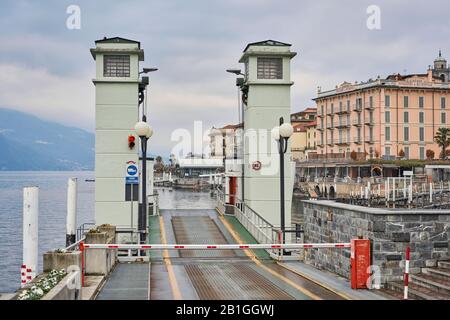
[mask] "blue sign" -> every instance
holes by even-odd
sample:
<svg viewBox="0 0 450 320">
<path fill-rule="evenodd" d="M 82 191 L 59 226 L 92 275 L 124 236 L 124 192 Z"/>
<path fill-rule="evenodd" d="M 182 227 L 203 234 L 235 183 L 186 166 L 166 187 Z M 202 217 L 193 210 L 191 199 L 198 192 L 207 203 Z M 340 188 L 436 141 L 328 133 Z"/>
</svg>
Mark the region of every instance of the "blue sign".
<svg viewBox="0 0 450 320">
<path fill-rule="evenodd" d="M 138 170 L 136 166 L 134 165 L 129 165 L 127 168 L 127 174 L 130 176 L 135 176 L 137 174 Z"/>
<path fill-rule="evenodd" d="M 138 168 L 135 161 L 128 161 L 126 164 L 126 174 L 125 183 L 128 184 L 137 184 L 139 183 Z"/>
</svg>

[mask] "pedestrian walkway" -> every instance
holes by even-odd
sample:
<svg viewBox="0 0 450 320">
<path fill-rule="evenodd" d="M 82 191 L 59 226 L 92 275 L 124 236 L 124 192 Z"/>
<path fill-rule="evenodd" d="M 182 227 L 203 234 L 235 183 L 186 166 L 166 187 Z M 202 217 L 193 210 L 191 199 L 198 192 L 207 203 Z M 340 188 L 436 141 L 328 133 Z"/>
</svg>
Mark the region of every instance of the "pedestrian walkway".
<svg viewBox="0 0 450 320">
<path fill-rule="evenodd" d="M 99 300 L 148 300 L 149 276 L 150 267 L 149 263 L 118 263 L 108 279 L 106 281 L 105 285 L 101 290 L 96 299 Z"/>
<path fill-rule="evenodd" d="M 320 285 L 325 287 L 346 299 L 353 300 L 387 300 L 387 298 L 378 293 L 374 290 L 369 290 L 359 289 L 357 290 L 351 289 L 350 282 L 344 278 L 336 275 L 327 271 L 323 271 L 306 264 L 299 261 L 285 261 L 278 264 Z"/>
</svg>

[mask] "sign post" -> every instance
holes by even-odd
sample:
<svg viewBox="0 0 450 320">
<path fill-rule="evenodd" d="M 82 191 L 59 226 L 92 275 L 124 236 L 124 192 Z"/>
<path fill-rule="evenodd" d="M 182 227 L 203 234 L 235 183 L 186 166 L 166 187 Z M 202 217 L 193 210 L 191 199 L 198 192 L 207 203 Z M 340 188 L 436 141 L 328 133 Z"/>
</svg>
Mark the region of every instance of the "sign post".
<svg viewBox="0 0 450 320">
<path fill-rule="evenodd" d="M 138 166 L 136 162 L 134 161 L 129 161 L 125 163 L 127 164 L 126 165 L 125 186 L 126 194 L 128 189 L 130 190 L 130 198 L 129 198 L 131 202 L 131 225 L 132 239 L 133 237 L 133 229 L 134 225 L 133 218 L 134 196 L 135 198 L 134 191 L 135 185 L 138 185 L 139 181 L 138 170 Z"/>
</svg>

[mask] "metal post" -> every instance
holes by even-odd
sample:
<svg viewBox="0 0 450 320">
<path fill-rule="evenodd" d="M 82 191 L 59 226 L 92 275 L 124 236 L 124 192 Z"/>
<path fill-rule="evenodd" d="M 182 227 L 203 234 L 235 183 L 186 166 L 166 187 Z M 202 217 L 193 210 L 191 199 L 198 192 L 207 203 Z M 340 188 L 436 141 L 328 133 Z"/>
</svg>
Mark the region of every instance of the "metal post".
<svg viewBox="0 0 450 320">
<path fill-rule="evenodd" d="M 146 237 L 147 215 L 147 205 L 146 182 L 146 176 L 147 148 L 147 137 L 143 136 L 145 137 L 141 137 L 142 147 L 141 145 L 142 151 L 142 205 L 141 212 L 140 239 L 140 241 L 143 245 L 146 241 Z"/>
<path fill-rule="evenodd" d="M 280 211 L 281 217 L 280 217 L 282 237 L 282 242 L 284 245 L 285 241 L 285 193 L 284 186 L 285 188 L 284 181 L 284 153 L 286 152 L 287 148 L 287 138 L 284 138 L 280 136 L 278 142 L 279 147 L 280 165 Z M 284 122 L 284 121 L 283 117 L 280 117 L 279 121 L 280 127 Z"/>
<path fill-rule="evenodd" d="M 76 242 L 76 222 L 77 200 L 77 178 L 68 178 L 67 199 L 67 209 L 66 232 L 66 248 Z"/>
<path fill-rule="evenodd" d="M 23 190 L 23 252 L 22 275 L 21 287 L 22 287 L 36 276 L 38 263 L 38 224 L 39 202 L 39 187 L 25 187 Z"/>
<path fill-rule="evenodd" d="M 430 183 L 429 186 L 429 193 L 430 203 L 434 202 L 433 201 L 433 183 Z"/>
</svg>

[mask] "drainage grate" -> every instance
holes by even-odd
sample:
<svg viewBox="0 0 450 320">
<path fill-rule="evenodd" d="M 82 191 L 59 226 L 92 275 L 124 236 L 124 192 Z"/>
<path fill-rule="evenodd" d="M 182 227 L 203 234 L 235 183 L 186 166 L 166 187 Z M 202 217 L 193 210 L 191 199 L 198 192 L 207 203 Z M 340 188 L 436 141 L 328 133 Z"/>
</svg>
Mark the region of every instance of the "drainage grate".
<svg viewBox="0 0 450 320">
<path fill-rule="evenodd" d="M 263 276 L 258 273 L 249 266 L 245 264 L 231 264 L 227 263 L 221 265 L 201 264 L 193 264 L 184 266 L 200 299 L 205 300 L 236 300 L 240 299 L 245 300 L 291 300 L 294 298 L 282 290 Z"/>
<path fill-rule="evenodd" d="M 172 219 L 172 224 L 175 236 L 176 242 L 180 244 L 206 244 L 210 243 L 219 244 L 227 244 L 228 242 L 214 221 L 214 220 L 207 216 L 193 216 L 189 217 L 185 216 L 174 216 Z M 233 250 L 180 250 L 180 257 L 235 257 L 236 255 Z"/>
</svg>

